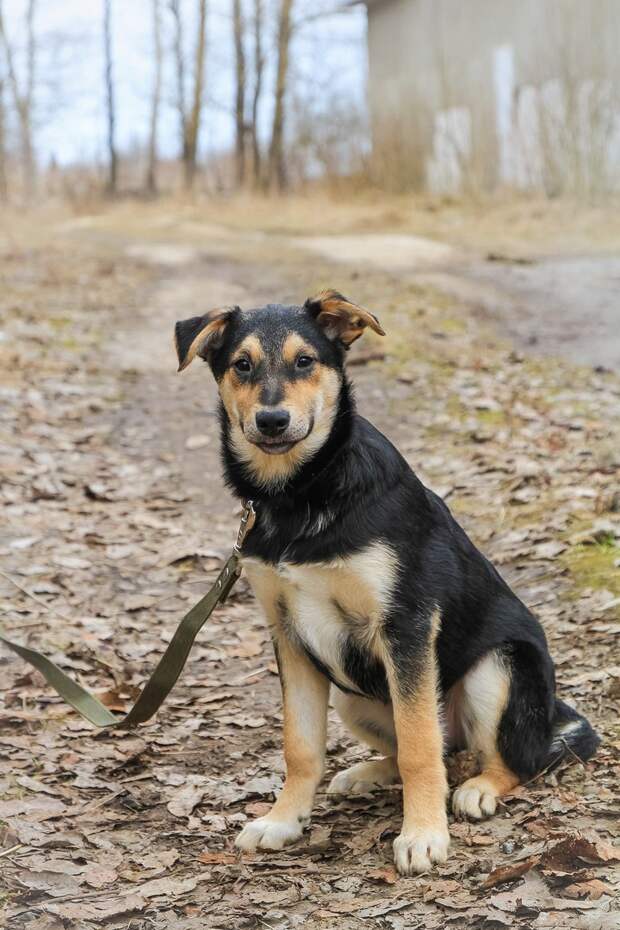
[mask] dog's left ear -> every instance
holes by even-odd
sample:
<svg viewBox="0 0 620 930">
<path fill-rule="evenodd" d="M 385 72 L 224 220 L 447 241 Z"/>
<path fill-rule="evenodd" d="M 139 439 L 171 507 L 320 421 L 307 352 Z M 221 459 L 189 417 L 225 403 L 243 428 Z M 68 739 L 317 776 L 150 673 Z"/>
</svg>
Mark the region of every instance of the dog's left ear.
<svg viewBox="0 0 620 930">
<path fill-rule="evenodd" d="M 179 321 L 175 325 L 175 346 L 179 362 L 178 371 L 184 370 L 198 354 L 206 358 L 206 353 L 216 348 L 221 342 L 227 325 L 233 312 L 233 308 L 222 308 L 213 310 L 202 316 Z"/>
<path fill-rule="evenodd" d="M 376 317 L 367 310 L 349 301 L 341 294 L 333 290 L 326 290 L 307 300 L 304 306 L 316 320 L 330 339 L 340 342 L 347 349 L 358 338 L 363 334 L 367 326 L 382 337 L 385 333 Z"/>
</svg>

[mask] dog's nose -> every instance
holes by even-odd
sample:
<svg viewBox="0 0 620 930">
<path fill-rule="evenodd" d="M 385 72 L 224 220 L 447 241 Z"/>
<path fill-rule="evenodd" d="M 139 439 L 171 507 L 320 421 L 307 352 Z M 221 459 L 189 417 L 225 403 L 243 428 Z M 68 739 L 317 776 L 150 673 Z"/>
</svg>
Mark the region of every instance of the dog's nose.
<svg viewBox="0 0 620 930">
<path fill-rule="evenodd" d="M 262 410 L 256 413 L 255 419 L 257 428 L 266 436 L 271 437 L 277 436 L 284 432 L 290 423 L 290 416 L 289 412 L 283 409 L 277 409 L 275 410 Z"/>
</svg>

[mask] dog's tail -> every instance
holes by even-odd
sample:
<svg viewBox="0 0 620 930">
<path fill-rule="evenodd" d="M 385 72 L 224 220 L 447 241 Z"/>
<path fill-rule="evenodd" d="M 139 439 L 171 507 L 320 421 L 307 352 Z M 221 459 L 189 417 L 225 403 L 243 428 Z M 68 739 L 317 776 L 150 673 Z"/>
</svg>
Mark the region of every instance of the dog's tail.
<svg viewBox="0 0 620 930">
<path fill-rule="evenodd" d="M 593 756 L 601 742 L 600 738 L 587 719 L 561 700 L 556 698 L 552 741 L 550 747 L 547 763 L 547 768 L 553 768 L 565 759 L 569 760 L 576 757 L 583 762 L 587 761 Z"/>
</svg>

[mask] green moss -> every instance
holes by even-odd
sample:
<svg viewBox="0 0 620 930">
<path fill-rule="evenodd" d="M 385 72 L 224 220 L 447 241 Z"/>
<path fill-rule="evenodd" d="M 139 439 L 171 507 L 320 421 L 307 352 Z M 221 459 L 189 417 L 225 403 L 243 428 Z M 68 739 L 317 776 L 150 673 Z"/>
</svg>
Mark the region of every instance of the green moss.
<svg viewBox="0 0 620 930">
<path fill-rule="evenodd" d="M 66 317 L 51 317 L 47 320 L 49 324 L 54 330 L 59 331 L 71 325 L 73 322 L 70 318 Z"/>
<path fill-rule="evenodd" d="M 448 334 L 461 334 L 467 331 L 467 326 L 464 320 L 460 318 L 445 317 L 437 321 L 435 328 L 438 331 Z"/>
<path fill-rule="evenodd" d="M 620 596 L 620 569 L 614 564 L 620 555 L 620 551 L 611 537 L 592 545 L 580 544 L 572 547 L 561 556 L 561 561 L 567 566 L 576 589 L 589 588 L 610 590 L 615 596 Z"/>
<path fill-rule="evenodd" d="M 82 344 L 76 338 L 68 336 L 64 338 L 60 341 L 60 346 L 65 349 L 71 351 L 75 351 L 81 348 Z"/>
<path fill-rule="evenodd" d="M 506 416 L 503 410 L 475 410 L 476 416 L 480 423 L 489 426 L 500 426 L 506 424 Z"/>
</svg>

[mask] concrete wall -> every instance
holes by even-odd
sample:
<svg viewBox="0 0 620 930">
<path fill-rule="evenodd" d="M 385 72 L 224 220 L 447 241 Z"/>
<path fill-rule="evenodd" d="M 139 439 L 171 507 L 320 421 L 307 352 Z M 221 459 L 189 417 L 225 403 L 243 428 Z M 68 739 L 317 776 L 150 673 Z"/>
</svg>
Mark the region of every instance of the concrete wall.
<svg viewBox="0 0 620 930">
<path fill-rule="evenodd" d="M 610 186 L 620 173 L 620 0 L 375 0 L 368 4 L 369 88 L 375 155 L 388 174 L 408 176 L 411 184 L 451 191 L 467 185 L 487 188 L 503 184 L 525 187 Z"/>
</svg>

